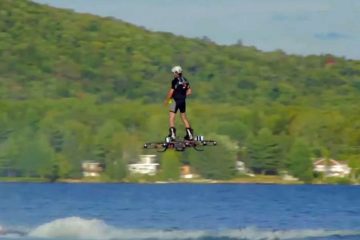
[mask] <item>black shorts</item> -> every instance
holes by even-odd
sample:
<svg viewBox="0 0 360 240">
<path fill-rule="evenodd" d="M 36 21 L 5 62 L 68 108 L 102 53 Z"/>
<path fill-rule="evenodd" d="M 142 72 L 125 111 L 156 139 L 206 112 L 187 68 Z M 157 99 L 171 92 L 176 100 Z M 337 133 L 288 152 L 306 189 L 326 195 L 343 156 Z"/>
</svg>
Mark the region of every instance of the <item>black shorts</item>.
<svg viewBox="0 0 360 240">
<path fill-rule="evenodd" d="M 181 113 L 185 113 L 186 111 L 186 102 L 184 101 L 178 101 L 172 100 L 172 102 L 169 106 L 169 111 L 172 112 L 177 113 L 178 109 Z"/>
</svg>

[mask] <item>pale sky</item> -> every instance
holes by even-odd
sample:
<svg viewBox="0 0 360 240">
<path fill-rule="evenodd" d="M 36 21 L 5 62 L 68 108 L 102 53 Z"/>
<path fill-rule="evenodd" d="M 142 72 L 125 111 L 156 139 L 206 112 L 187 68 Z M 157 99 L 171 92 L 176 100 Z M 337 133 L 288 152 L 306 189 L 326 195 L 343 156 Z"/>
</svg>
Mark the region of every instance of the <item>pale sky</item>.
<svg viewBox="0 0 360 240">
<path fill-rule="evenodd" d="M 149 30 L 168 32 L 188 37 L 201 37 L 206 36 L 218 44 L 234 44 L 240 39 L 244 45 L 253 46 L 265 51 L 280 49 L 288 53 L 304 55 L 313 54 L 332 54 L 350 59 L 360 59 L 360 0 L 41 0 L 40 0 L 33 0 L 36 2 L 45 3 L 50 5 L 103 16 L 110 16 L 144 27 Z"/>
</svg>

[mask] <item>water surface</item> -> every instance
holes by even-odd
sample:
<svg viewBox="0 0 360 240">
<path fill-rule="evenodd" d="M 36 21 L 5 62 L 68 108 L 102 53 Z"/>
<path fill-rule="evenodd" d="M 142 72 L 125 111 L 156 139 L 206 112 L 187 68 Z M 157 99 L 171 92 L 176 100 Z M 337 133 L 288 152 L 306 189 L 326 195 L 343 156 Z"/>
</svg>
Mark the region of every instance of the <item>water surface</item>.
<svg viewBox="0 0 360 240">
<path fill-rule="evenodd" d="M 342 239 L 351 240 L 360 239 L 360 186 L 312 185 L 268 185 L 246 184 L 82 184 L 64 184 L 0 183 L 0 226 L 5 230 L 0 239 L 143 239 L 310 239 Z"/>
</svg>

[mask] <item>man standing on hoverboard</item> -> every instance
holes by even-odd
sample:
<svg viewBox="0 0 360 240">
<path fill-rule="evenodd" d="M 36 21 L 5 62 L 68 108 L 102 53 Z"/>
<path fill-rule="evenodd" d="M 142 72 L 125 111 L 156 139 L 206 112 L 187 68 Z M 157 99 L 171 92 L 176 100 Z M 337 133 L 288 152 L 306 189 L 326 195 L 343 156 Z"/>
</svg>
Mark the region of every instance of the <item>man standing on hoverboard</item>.
<svg viewBox="0 0 360 240">
<path fill-rule="evenodd" d="M 185 127 L 186 134 L 184 138 L 186 140 L 194 140 L 193 134 L 193 130 L 191 127 L 186 115 L 186 97 L 191 95 L 192 91 L 189 84 L 188 80 L 183 76 L 182 71 L 183 73 L 181 66 L 174 66 L 171 71 L 173 72 L 174 76 L 172 81 L 170 90 L 169 90 L 163 105 L 169 105 L 169 125 L 170 123 L 169 133 L 168 137 L 175 141 L 176 137 L 175 119 L 177 111 L 179 110 L 182 121 L 184 123 Z"/>
</svg>

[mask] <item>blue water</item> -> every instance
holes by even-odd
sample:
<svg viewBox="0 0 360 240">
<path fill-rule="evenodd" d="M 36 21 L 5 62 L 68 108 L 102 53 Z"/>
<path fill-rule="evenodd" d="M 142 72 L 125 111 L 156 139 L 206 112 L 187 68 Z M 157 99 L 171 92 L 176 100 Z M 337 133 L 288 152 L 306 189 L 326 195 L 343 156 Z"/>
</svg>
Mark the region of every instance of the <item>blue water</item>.
<svg viewBox="0 0 360 240">
<path fill-rule="evenodd" d="M 307 239 L 312 240 L 335 239 L 360 240 L 360 186 L 312 185 L 267 185 L 245 184 L 211 184 L 207 185 L 195 184 L 50 184 L 0 183 L 0 224 L 2 231 L 0 239 L 139 239 L 227 239 Z"/>
</svg>

